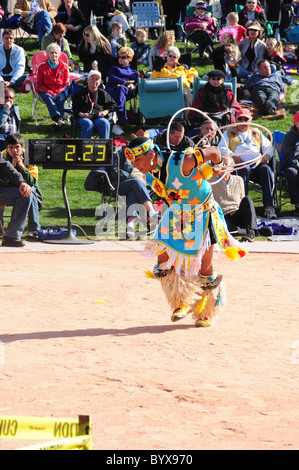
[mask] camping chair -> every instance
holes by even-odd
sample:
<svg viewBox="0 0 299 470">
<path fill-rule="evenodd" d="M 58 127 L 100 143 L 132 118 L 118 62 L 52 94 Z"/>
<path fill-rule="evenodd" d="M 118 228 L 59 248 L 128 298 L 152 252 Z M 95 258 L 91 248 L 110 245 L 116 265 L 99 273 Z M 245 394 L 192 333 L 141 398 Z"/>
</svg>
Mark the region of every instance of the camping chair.
<svg viewBox="0 0 299 470">
<path fill-rule="evenodd" d="M 160 7 L 158 2 L 150 1 L 145 2 L 134 2 L 132 5 L 132 14 L 134 18 L 134 28 L 162 28 L 164 31 L 166 27 L 165 15 L 161 14 Z"/>
<path fill-rule="evenodd" d="M 154 56 L 152 57 L 153 69 L 153 70 L 158 71 L 160 71 L 166 63 L 167 59 L 166 57 Z M 190 53 L 186 53 L 181 55 L 179 60 L 179 64 L 187 65 L 189 67 L 193 66 L 192 65 L 192 57 Z"/>
<path fill-rule="evenodd" d="M 182 81 L 182 77 L 176 78 L 147 79 L 141 78 L 140 77 L 138 86 L 139 96 L 139 105 L 141 113 L 147 122 L 157 125 L 162 125 L 168 122 L 172 115 L 184 107 L 184 99 Z"/>
<path fill-rule="evenodd" d="M 278 209 L 280 210 L 282 206 L 282 193 L 283 185 L 286 180 L 286 176 L 284 171 L 282 170 L 283 156 L 281 152 L 281 149 L 282 141 L 286 133 L 282 131 L 274 130 L 273 133 L 273 144 L 279 159 L 278 166 L 277 164 L 276 181 L 277 189 L 279 193 L 278 204 Z"/>
<path fill-rule="evenodd" d="M 30 83 L 32 95 L 32 99 L 31 116 L 34 117 L 36 126 L 43 124 L 46 120 L 50 118 L 49 112 L 39 123 L 38 121 L 38 117 L 43 110 L 47 109 L 46 105 L 38 93 L 36 89 L 36 76 L 38 67 L 41 63 L 46 61 L 48 59 L 47 55 L 45 51 L 38 51 L 32 56 L 31 63 L 31 67 L 33 71 L 33 74 L 31 78 L 31 83 Z M 68 59 L 65 53 L 62 52 L 59 59 L 68 64 Z"/>
<path fill-rule="evenodd" d="M 5 205 L 0 203 L 0 237 L 3 237 L 5 235 L 5 231 L 2 223 L 3 213 L 6 206 Z"/>
</svg>

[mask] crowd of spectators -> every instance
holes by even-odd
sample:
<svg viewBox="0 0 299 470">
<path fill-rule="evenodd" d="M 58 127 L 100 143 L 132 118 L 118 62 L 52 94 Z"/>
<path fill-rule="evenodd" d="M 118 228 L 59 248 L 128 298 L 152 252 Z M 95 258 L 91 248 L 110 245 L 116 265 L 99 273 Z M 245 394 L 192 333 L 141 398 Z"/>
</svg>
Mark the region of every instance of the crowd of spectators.
<svg viewBox="0 0 299 470">
<path fill-rule="evenodd" d="M 213 5 L 203 1 L 159 1 L 166 15 L 166 31 L 161 30 L 151 46 L 148 41 L 148 31 L 143 28 L 133 28 L 129 21 L 132 2 L 113 0 L 93 2 L 89 0 L 62 0 L 57 10 L 49 0 L 16 0 L 14 11 L 37 36 L 40 49 L 46 51 L 47 60 L 39 65 L 36 75 L 36 90 L 47 106 L 54 128 L 60 129 L 65 123 L 64 105 L 68 97 L 72 74 L 78 80 L 85 81 L 85 85 L 73 99 L 73 115 L 83 137 L 91 137 L 94 131 L 101 138 L 124 134 L 127 123 L 127 100 L 138 96 L 138 77 L 142 75 L 151 79 L 181 77 L 183 81 L 185 104 L 208 114 L 217 125 L 235 124 L 234 128 L 227 129 L 221 141 L 216 142 L 224 156 L 229 154 L 235 163 L 246 160 L 248 154 L 266 155 L 254 166 L 238 172 L 244 182 L 244 197 L 248 195 L 248 180 L 258 181 L 262 188 L 265 218 L 276 219 L 273 194 L 274 180 L 273 164 L 274 150 L 268 148 L 269 140 L 252 127 L 252 114 L 244 103 L 249 100 L 260 115 L 275 116 L 279 107 L 283 103 L 288 85 L 296 84 L 295 80 L 286 75 L 284 67 L 292 52 L 293 64 L 297 64 L 297 48 L 280 40 L 280 18 L 273 13 L 274 6 L 292 5 L 285 0 L 275 1 L 246 0 L 237 14 L 234 1 L 221 0 L 222 14 L 216 19 L 213 14 Z M 0 109 L 0 150 L 5 152 L 1 157 L 0 178 L 6 185 L 0 185 L 0 204 L 13 205 L 14 211 L 20 200 L 26 198 L 27 202 L 21 201 L 27 216 L 35 200 L 36 180 L 24 178 L 24 164 L 8 158 L 8 145 L 22 147 L 17 161 L 22 162 L 24 149 L 22 141 L 16 137 L 13 145 L 7 138 L 11 135 L 17 136 L 21 131 L 21 118 L 15 94 L 20 92 L 28 74 L 28 55 L 25 48 L 15 44 L 15 29 L 4 29 L 0 46 L 0 86 L 4 96 Z M 297 112 L 287 143 L 283 147 L 286 157 L 285 168 L 292 202 L 295 206 L 295 216 L 299 215 L 298 176 L 299 161 L 298 152 L 299 132 Z M 207 59 L 212 69 L 203 77 L 207 82 L 193 99 L 193 81 L 199 74 L 193 64 L 180 63 L 181 53 L 175 42 L 183 38 L 179 21 L 184 23 L 184 32 L 196 47 L 200 64 Z M 174 127 L 171 132 L 174 149 L 180 149 L 179 144 L 195 145 L 207 124 L 203 117 L 191 110 L 183 127 Z M 24 229 L 24 212 L 19 223 L 10 224 L 2 244 L 22 246 L 20 237 Z M 237 93 L 225 84 L 235 78 L 239 84 Z M 34 209 L 34 222 L 29 232 L 36 234 L 39 220 Z M 267 22 L 271 19 L 274 29 L 272 36 L 268 37 Z M 1 1 L 0 18 L 4 15 L 7 5 Z M 206 139 L 208 145 L 215 144 L 215 135 Z M 9 186 L 20 189 L 8 195 Z M 94 25 L 93 15 L 102 19 Z M 161 134 L 156 140 L 163 142 L 165 135 Z M 188 130 L 195 138 L 191 140 L 186 134 Z M 187 6 L 194 7 L 186 16 Z M 79 58 L 78 63 L 72 58 L 75 53 Z M 234 179 L 227 177 L 227 184 Z M 151 37 L 156 37 L 156 29 Z"/>
</svg>

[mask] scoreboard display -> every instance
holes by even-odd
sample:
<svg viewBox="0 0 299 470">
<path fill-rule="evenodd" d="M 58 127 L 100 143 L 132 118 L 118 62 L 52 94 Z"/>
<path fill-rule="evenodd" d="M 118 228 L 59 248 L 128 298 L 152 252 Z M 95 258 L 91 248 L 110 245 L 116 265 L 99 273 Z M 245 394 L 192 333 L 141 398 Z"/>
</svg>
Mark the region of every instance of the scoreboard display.
<svg viewBox="0 0 299 470">
<path fill-rule="evenodd" d="M 25 141 L 25 165 L 36 165 L 51 169 L 95 169 L 101 166 L 105 166 L 112 165 L 113 155 L 113 143 L 112 139 L 70 139 L 29 139 Z"/>
</svg>

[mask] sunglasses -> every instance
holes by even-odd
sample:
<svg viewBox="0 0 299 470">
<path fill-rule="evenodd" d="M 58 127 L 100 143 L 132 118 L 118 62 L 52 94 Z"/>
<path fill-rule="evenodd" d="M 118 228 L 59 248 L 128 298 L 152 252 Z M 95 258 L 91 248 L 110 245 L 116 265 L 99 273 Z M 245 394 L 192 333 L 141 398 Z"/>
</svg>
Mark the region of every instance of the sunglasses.
<svg viewBox="0 0 299 470">
<path fill-rule="evenodd" d="M 89 37 L 90 35 L 90 34 L 85 32 L 84 35 L 84 36 Z"/>
<path fill-rule="evenodd" d="M 248 122 L 249 120 L 249 118 L 243 117 L 239 117 L 241 118 L 236 118 L 238 121 L 243 122 Z"/>
<path fill-rule="evenodd" d="M 211 80 L 215 80 L 219 81 L 222 80 L 222 77 L 218 77 L 214 76 L 215 77 L 211 77 L 210 76 Z"/>
<path fill-rule="evenodd" d="M 256 2 L 247 1 L 246 3 L 249 4 L 256 4 Z"/>
<path fill-rule="evenodd" d="M 170 54 L 168 54 L 168 57 L 173 58 L 177 58 L 177 56 Z"/>
<path fill-rule="evenodd" d="M 124 59 L 122 60 L 130 59 L 126 56 L 119 56 L 119 59 Z"/>
</svg>

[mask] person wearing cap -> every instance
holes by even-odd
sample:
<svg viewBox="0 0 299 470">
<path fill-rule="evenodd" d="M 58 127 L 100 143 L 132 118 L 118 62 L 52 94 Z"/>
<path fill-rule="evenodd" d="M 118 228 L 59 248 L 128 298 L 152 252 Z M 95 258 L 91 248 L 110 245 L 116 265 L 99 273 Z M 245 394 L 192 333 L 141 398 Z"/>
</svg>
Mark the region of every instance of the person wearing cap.
<svg viewBox="0 0 299 470">
<path fill-rule="evenodd" d="M 272 74 L 270 62 L 265 59 L 263 59 L 258 62 L 257 67 L 258 72 L 249 77 L 243 89 L 244 95 L 246 99 L 250 99 L 258 106 L 258 110 L 261 115 L 271 115 L 275 114 L 278 107 L 278 104 L 285 95 L 285 90 L 281 74 L 278 70 Z"/>
<path fill-rule="evenodd" d="M 239 78 L 247 78 L 251 74 L 257 72 L 257 63 L 264 58 L 266 47 L 265 43 L 262 39 L 262 29 L 260 23 L 256 21 L 252 21 L 247 27 L 247 37 L 239 42 L 238 45 L 241 55 L 241 63 L 239 71 Z"/>
<path fill-rule="evenodd" d="M 240 248 L 237 242 L 229 233 L 221 210 L 213 198 L 211 187 L 208 181 L 215 169 L 221 168 L 222 160 L 219 150 L 215 147 L 209 147 L 202 150 L 188 148 L 183 151 L 161 151 L 147 134 L 133 139 L 125 151 L 126 157 L 133 163 L 135 168 L 145 175 L 147 182 L 168 207 L 163 214 L 161 221 L 152 238 L 145 247 L 145 253 L 150 257 L 157 257 L 157 263 L 152 272 L 148 272 L 148 277 L 160 279 L 163 290 L 172 309 L 171 322 L 185 317 L 188 312 L 192 312 L 197 326 L 210 326 L 223 299 L 221 282 L 222 276 L 218 275 L 213 266 L 213 256 L 216 243 L 230 259 L 245 256 L 246 252 Z"/>
<path fill-rule="evenodd" d="M 204 2 L 198 2 L 195 6 L 195 12 L 190 16 L 185 18 L 185 27 L 188 35 L 193 42 L 198 45 L 198 50 L 200 58 L 202 58 L 206 48 L 211 54 L 212 50 L 212 46 L 214 42 L 214 37 L 216 33 L 216 26 L 213 17 L 206 14 L 207 12 L 207 4 Z"/>
<path fill-rule="evenodd" d="M 295 205 L 295 210 L 293 214 L 295 217 L 299 217 L 299 111 L 293 116 L 293 125 L 289 131 L 285 135 L 282 142 L 281 151 L 283 158 L 282 169 L 285 173 L 285 177 L 286 176 L 291 203 Z"/>
<path fill-rule="evenodd" d="M 200 88 L 192 104 L 192 108 L 195 108 L 209 114 L 212 119 L 218 122 L 222 125 L 229 124 L 235 122 L 234 115 L 237 111 L 241 110 L 241 106 L 237 101 L 232 89 L 224 86 L 225 73 L 221 70 L 215 69 L 207 73 L 208 81 L 204 87 Z M 191 122 L 193 124 L 198 121 L 200 122 L 204 119 L 195 111 L 191 110 L 188 115 L 188 118 Z"/>
<path fill-rule="evenodd" d="M 269 164 L 273 164 L 274 153 L 274 149 L 270 142 L 259 129 L 251 127 L 252 115 L 248 109 L 244 108 L 236 113 L 236 126 L 225 130 L 218 147 L 222 155 L 231 155 L 235 163 L 250 162 L 260 156 L 260 160 L 253 164 L 237 170 L 237 174 L 243 178 L 245 185 L 245 194 L 248 195 L 248 190 L 249 180 L 259 183 L 262 188 L 264 211 L 264 217 L 271 219 L 277 219 L 274 207 L 274 189 L 275 185 L 274 176 L 274 172 Z"/>
<path fill-rule="evenodd" d="M 264 30 L 266 23 L 267 20 L 265 12 L 257 3 L 257 0 L 247 0 L 245 5 L 241 10 L 239 13 L 239 24 L 245 27 L 247 26 L 248 21 L 252 21 L 255 20 L 259 22 L 261 26 L 262 30 Z"/>
<path fill-rule="evenodd" d="M 36 83 L 36 88 L 39 95 L 46 104 L 52 120 L 54 128 L 62 126 L 65 122 L 63 118 L 64 116 L 64 104 L 68 96 L 69 76 L 69 72 L 68 65 L 59 59 L 61 54 L 61 50 L 59 44 L 52 43 L 47 46 L 46 53 L 48 57 L 48 60 L 40 64 L 37 70 Z"/>
<path fill-rule="evenodd" d="M 101 72 L 92 69 L 87 76 L 87 86 L 76 93 L 73 99 L 73 109 L 74 117 L 81 129 L 81 138 L 91 138 L 94 130 L 96 131 L 99 138 L 104 138 L 106 139 L 110 137 L 110 125 L 109 116 L 116 108 L 116 104 L 112 97 L 104 90 L 100 88 L 101 80 Z"/>
</svg>

